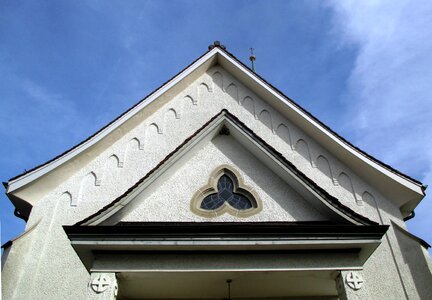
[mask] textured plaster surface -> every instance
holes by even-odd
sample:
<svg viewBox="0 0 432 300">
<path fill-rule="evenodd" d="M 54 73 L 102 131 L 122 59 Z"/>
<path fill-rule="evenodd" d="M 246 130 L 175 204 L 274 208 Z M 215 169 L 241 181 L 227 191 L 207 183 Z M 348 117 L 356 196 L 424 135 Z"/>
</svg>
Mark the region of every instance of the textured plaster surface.
<svg viewBox="0 0 432 300">
<path fill-rule="evenodd" d="M 180 260 L 178 254 L 150 255 L 132 255 L 124 256 L 120 258 L 107 255 L 101 255 L 98 259 L 95 265 L 95 269 L 104 271 L 110 266 L 114 271 L 131 270 L 156 271 L 204 271 L 208 270 L 217 271 L 226 271 L 239 269 L 267 271 L 268 270 L 293 270 L 334 269 L 338 267 L 343 268 L 353 268 L 358 267 L 358 262 L 355 255 L 351 253 L 343 255 L 337 254 L 317 254 L 313 255 L 291 254 L 251 254 L 247 255 L 229 254 L 220 255 L 216 257 L 212 255 L 190 255 L 186 254 L 182 255 Z"/>
<path fill-rule="evenodd" d="M 337 277 L 336 282 L 339 296 L 340 300 L 347 300 L 352 299 L 352 300 L 375 299 L 386 299 L 384 298 L 376 298 L 369 293 L 368 285 L 364 281 L 362 287 L 358 289 L 355 289 L 349 286 L 347 282 L 347 275 L 352 271 L 348 270 L 349 271 L 341 271 L 339 276 Z M 358 271 L 354 271 L 353 273 L 358 274 L 364 280 L 363 276 L 363 272 Z M 391 299 L 397 299 L 396 297 Z"/>
<path fill-rule="evenodd" d="M 63 221 L 73 223 L 83 218 L 107 204 L 120 195 L 143 176 L 185 139 L 223 108 L 227 109 L 279 151 L 303 172 L 333 195 L 340 199 L 343 203 L 356 211 L 378 221 L 373 204 L 365 203 L 362 198 L 373 198 L 378 202 L 389 202 L 344 166 L 287 120 L 222 70 L 215 66 L 184 91 L 169 101 L 154 102 L 147 108 L 155 113 L 147 117 L 133 130 L 123 133 L 119 130 L 123 135 L 97 158 L 75 174 L 43 199 L 60 197 L 72 204 L 70 218 Z M 385 203 L 382 207 L 399 220 L 398 210 L 389 203 Z M 403 226 L 403 222 L 397 221 Z"/>
<path fill-rule="evenodd" d="M 428 288 L 432 283 L 432 275 L 429 268 L 427 257 L 422 249 L 417 246 L 417 242 L 409 237 L 397 228 L 394 228 L 394 232 L 397 238 L 397 241 L 401 249 L 403 261 L 401 262 L 401 266 L 405 271 L 403 274 L 403 278 L 407 285 L 407 291 L 410 299 L 432 299 L 432 291 Z M 408 274 L 412 274 L 412 276 L 407 276 Z"/>
<path fill-rule="evenodd" d="M 325 220 L 326 218 L 276 175 L 261 163 L 250 153 L 231 137 L 227 136 L 219 136 L 200 150 L 187 162 L 172 174 L 168 175 L 169 179 L 162 184 L 155 192 L 146 198 L 137 197 L 134 201 L 142 203 L 127 215 L 122 221 L 216 221 L 220 222 L 229 221 L 302 221 Z M 263 205 L 262 211 L 247 218 L 241 218 L 227 214 L 211 218 L 205 218 L 194 213 L 190 208 L 192 198 L 197 191 L 206 185 L 211 174 L 218 167 L 225 164 L 238 171 L 242 177 L 246 186 L 251 187 L 261 200 Z"/>
<path fill-rule="evenodd" d="M 92 214 L 122 194 L 207 121 L 224 108 L 228 110 L 282 154 L 305 174 L 351 209 L 377 222 L 391 225 L 390 220 L 405 228 L 400 212 L 395 206 L 361 178 L 362 174 L 355 174 L 302 131 L 222 69 L 216 65 L 178 94 L 155 101 L 135 116 L 138 125 L 130 130 L 118 129 L 110 139 L 112 145 L 50 192 L 34 206 L 27 225 L 27 229 L 39 222 L 37 228 L 14 243 L 5 264 L 2 277 L 4 299 L 85 299 L 90 276 L 72 248 L 61 226 L 73 224 Z M 220 138 L 209 143 L 180 168 L 171 171 L 172 177 L 152 192 L 142 195 L 136 210 L 128 212 L 124 220 L 145 221 L 209 221 L 188 211 L 188 202 L 195 189 L 207 183 L 207 175 L 220 163 L 231 164 L 260 195 L 265 206 L 261 212 L 246 221 L 321 219 L 325 214 L 307 206 L 303 200 L 285 184 L 239 145 Z M 364 273 L 372 299 L 387 299 L 390 294 L 395 299 L 406 299 L 403 289 L 420 289 L 412 270 L 422 261 L 414 261 L 407 267 L 402 254 L 407 248 L 399 242 L 391 229 L 383 239 L 382 243 L 364 266 Z M 233 216 L 225 215 L 210 220 L 219 221 L 241 221 Z M 431 284 L 425 292 L 413 292 L 412 300 L 422 293 L 430 293 Z"/>
</svg>

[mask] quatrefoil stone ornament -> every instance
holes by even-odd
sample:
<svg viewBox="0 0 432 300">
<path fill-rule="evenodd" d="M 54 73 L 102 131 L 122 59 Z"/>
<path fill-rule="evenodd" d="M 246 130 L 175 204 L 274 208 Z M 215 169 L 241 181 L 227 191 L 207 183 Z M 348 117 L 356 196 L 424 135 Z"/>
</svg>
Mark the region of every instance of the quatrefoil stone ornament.
<svg viewBox="0 0 432 300">
<path fill-rule="evenodd" d="M 352 272 L 347 273 L 346 278 L 346 282 L 348 286 L 354 290 L 358 290 L 361 289 L 364 283 L 364 281 L 362 277 L 359 273 L 351 271 Z"/>
<path fill-rule="evenodd" d="M 97 293 L 101 293 L 103 292 L 110 286 L 111 282 L 111 281 L 108 276 L 104 274 L 99 274 L 101 275 L 98 275 L 92 280 L 91 285 L 92 290 Z"/>
</svg>

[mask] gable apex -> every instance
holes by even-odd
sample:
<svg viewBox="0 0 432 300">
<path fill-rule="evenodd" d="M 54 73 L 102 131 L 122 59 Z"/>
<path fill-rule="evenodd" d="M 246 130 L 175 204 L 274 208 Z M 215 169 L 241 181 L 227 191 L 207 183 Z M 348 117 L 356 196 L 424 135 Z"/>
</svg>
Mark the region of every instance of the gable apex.
<svg viewBox="0 0 432 300">
<path fill-rule="evenodd" d="M 423 198 L 425 188 L 422 183 L 398 171 L 376 159 L 351 144 L 318 120 L 292 100 L 274 87 L 220 46 L 216 45 L 172 78 L 120 116 L 84 141 L 51 160 L 22 174 L 10 179 L 7 185 L 7 194 L 17 208 L 22 209 L 24 214 L 28 215 L 32 205 L 49 189 L 57 185 L 67 178 L 62 178 L 68 174 L 59 171 L 65 167 L 66 163 L 86 153 L 86 157 L 73 164 L 75 168 L 80 168 L 91 160 L 96 154 L 91 151 L 97 144 L 101 145 L 118 131 L 122 132 L 121 127 L 131 124 L 135 115 L 147 107 L 150 103 L 189 82 L 213 66 L 218 64 L 294 123 L 350 168 L 359 174 L 363 174 L 368 181 L 390 199 L 400 208 L 404 216 L 408 215 Z M 47 185 L 42 179 L 47 176 L 51 176 Z"/>
<path fill-rule="evenodd" d="M 357 213 L 345 206 L 336 198 L 329 194 L 317 184 L 299 170 L 280 153 L 273 148 L 244 124 L 235 116 L 225 109 L 212 118 L 164 158 L 160 163 L 120 196 L 98 211 L 76 224 L 77 226 L 88 225 L 111 224 L 110 218 L 114 216 L 135 199 L 137 195 L 143 191 L 181 158 L 202 142 L 213 139 L 216 135 L 229 133 L 256 157 L 260 160 L 287 182 L 295 190 L 303 196 L 314 205 L 318 205 L 326 210 L 331 212 L 336 220 L 341 223 L 347 223 L 359 225 L 376 225 L 376 223 Z"/>
</svg>

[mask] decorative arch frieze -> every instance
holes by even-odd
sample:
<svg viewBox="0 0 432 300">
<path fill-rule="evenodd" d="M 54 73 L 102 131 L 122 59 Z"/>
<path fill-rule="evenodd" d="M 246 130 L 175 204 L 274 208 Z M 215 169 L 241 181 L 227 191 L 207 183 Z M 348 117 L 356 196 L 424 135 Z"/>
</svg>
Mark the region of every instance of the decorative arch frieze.
<svg viewBox="0 0 432 300">
<path fill-rule="evenodd" d="M 212 87 L 213 83 L 214 82 L 206 83 L 203 82 L 198 85 L 197 90 L 198 99 L 200 106 L 204 108 L 211 104 L 211 98 L 210 94 L 212 91 Z"/>
<path fill-rule="evenodd" d="M 170 120 L 168 119 L 173 119 L 174 116 L 174 119 L 180 119 L 180 113 L 173 108 L 171 108 L 169 109 L 165 112 L 165 121 Z"/>
<path fill-rule="evenodd" d="M 153 127 L 155 128 L 157 133 L 160 134 L 164 133 L 163 132 L 163 131 L 162 127 L 157 124 L 157 123 L 154 122 L 150 124 L 149 127 L 149 128 Z"/>
<path fill-rule="evenodd" d="M 276 130 L 276 134 L 286 143 L 288 144 L 290 149 L 292 150 L 293 149 L 293 145 L 289 128 L 284 124 L 282 123 L 280 124 L 279 124 Z"/>
<path fill-rule="evenodd" d="M 123 161 L 120 160 L 119 156 L 115 154 L 111 154 L 106 160 L 103 165 L 102 170 L 103 170 L 102 175 L 103 180 L 105 181 L 109 181 L 114 175 L 117 170 L 123 168 Z"/>
<path fill-rule="evenodd" d="M 128 161 L 136 155 L 136 153 L 135 152 L 139 150 L 144 150 L 144 144 L 136 137 L 133 138 L 128 141 L 126 148 L 123 153 L 123 158 L 121 159 L 122 163 L 122 165 L 125 164 L 127 165 Z"/>
<path fill-rule="evenodd" d="M 217 72 L 214 72 L 212 76 L 213 86 L 213 90 L 216 90 L 216 87 L 220 88 L 223 92 L 224 91 L 223 80 L 223 76 L 220 72 L 216 71 Z"/>
<path fill-rule="evenodd" d="M 60 197 L 64 202 L 69 202 L 70 206 L 76 206 L 76 203 L 73 199 L 72 194 L 68 191 L 66 191 L 62 193 Z"/>
<path fill-rule="evenodd" d="M 268 110 L 264 109 L 260 112 L 259 116 L 259 120 L 273 132 L 274 132 L 272 118 L 271 114 Z"/>
<path fill-rule="evenodd" d="M 310 151 L 309 146 L 307 142 L 303 139 L 299 139 L 296 143 L 295 148 L 296 152 L 304 158 L 313 166 Z"/>
<path fill-rule="evenodd" d="M 196 214 L 204 217 L 211 218 L 219 216 L 225 213 L 238 217 L 245 218 L 259 213 L 262 209 L 262 202 L 256 193 L 253 188 L 248 187 L 244 184 L 242 176 L 230 166 L 226 165 L 222 165 L 211 173 L 208 184 L 196 192 L 191 201 L 191 210 Z"/>
<path fill-rule="evenodd" d="M 244 98 L 242 102 L 242 106 L 254 116 L 254 118 L 257 118 L 255 111 L 255 105 L 254 100 L 250 97 L 248 96 L 244 97 Z"/>
<path fill-rule="evenodd" d="M 196 97 L 192 97 L 191 95 L 186 95 L 184 98 L 184 103 L 187 104 L 191 103 L 193 105 L 197 105 L 197 102 Z"/>
<path fill-rule="evenodd" d="M 338 177 L 338 179 L 339 185 L 347 191 L 351 193 L 357 205 L 362 206 L 363 204 L 363 202 L 360 196 L 356 195 L 355 189 L 351 179 L 345 172 L 341 172 Z"/>
<path fill-rule="evenodd" d="M 212 92 L 212 90 L 211 85 L 208 84 L 204 82 L 202 82 L 198 87 L 198 93 L 199 97 L 203 96 L 205 94 L 202 92 L 208 93 Z"/>
<path fill-rule="evenodd" d="M 376 199 L 375 198 L 370 192 L 366 191 L 364 191 L 362 195 L 362 199 L 372 206 L 375 206 Z"/>
<path fill-rule="evenodd" d="M 170 128 L 174 123 L 175 122 L 180 119 L 180 115 L 179 114 L 174 108 L 171 108 L 167 110 L 164 115 L 164 132 L 167 133 L 169 132 Z"/>
<path fill-rule="evenodd" d="M 316 165 L 318 169 L 319 170 L 330 179 L 333 184 L 335 183 L 334 178 L 329 161 L 325 156 L 320 154 L 317 158 L 316 161 Z"/>
<path fill-rule="evenodd" d="M 73 206 L 75 206 L 85 198 L 90 191 L 92 189 L 97 186 L 100 186 L 101 182 L 101 181 L 97 176 L 95 172 L 92 171 L 82 178 L 80 185 L 77 202 L 73 201 Z"/>
<path fill-rule="evenodd" d="M 234 83 L 230 83 L 226 89 L 226 93 L 234 99 L 239 105 L 239 95 L 237 86 Z"/>
<path fill-rule="evenodd" d="M 118 156 L 115 154 L 113 154 L 108 157 L 108 161 L 112 161 L 113 161 L 115 166 L 118 168 L 122 168 L 124 164 L 124 161 L 120 160 Z M 112 165 L 108 162 L 107 166 L 108 165 Z"/>
</svg>

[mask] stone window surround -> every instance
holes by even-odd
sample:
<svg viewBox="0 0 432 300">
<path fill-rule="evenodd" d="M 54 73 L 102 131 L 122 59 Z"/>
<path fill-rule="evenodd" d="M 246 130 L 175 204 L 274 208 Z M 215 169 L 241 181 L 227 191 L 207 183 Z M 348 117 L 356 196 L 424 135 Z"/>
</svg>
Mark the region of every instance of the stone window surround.
<svg viewBox="0 0 432 300">
<path fill-rule="evenodd" d="M 253 188 L 246 186 L 242 177 L 239 172 L 232 167 L 226 164 L 223 164 L 214 170 L 211 174 L 208 183 L 197 191 L 192 198 L 191 203 L 191 211 L 196 214 L 203 217 L 210 218 L 218 217 L 226 213 L 236 217 L 245 218 L 249 217 L 258 213 L 262 210 L 262 202 L 260 198 Z M 244 210 L 239 210 L 234 208 L 225 201 L 223 205 L 214 210 L 205 210 L 201 208 L 201 203 L 205 197 L 216 192 L 217 192 L 217 183 L 222 175 L 228 175 L 234 184 L 234 192 L 246 196 L 252 203 L 252 208 Z"/>
</svg>

